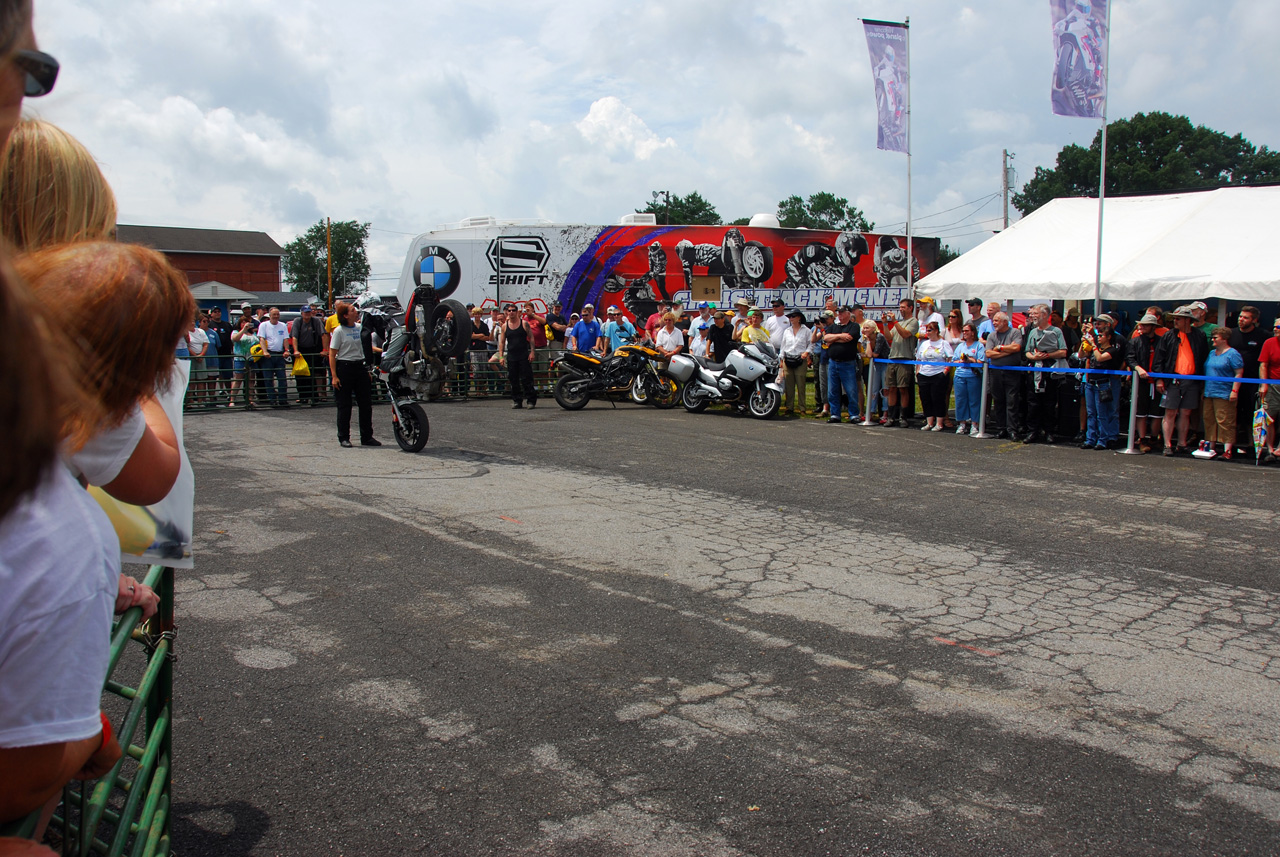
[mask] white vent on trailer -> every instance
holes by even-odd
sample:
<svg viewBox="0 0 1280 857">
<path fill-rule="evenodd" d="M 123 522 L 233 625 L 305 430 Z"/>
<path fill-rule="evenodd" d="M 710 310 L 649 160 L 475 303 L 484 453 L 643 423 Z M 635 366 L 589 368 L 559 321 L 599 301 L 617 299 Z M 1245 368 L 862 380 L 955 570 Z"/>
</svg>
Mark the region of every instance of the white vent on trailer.
<svg viewBox="0 0 1280 857">
<path fill-rule="evenodd" d="M 497 222 L 496 218 L 489 216 L 476 216 L 466 218 L 460 222 L 460 228 L 470 228 L 494 226 Z"/>
<path fill-rule="evenodd" d="M 780 228 L 780 224 L 778 219 L 775 214 L 769 213 L 757 213 L 750 218 L 749 227 L 766 228 Z"/>
<path fill-rule="evenodd" d="M 618 222 L 619 225 L 657 225 L 656 215 L 653 213 L 631 213 L 622 216 Z"/>
</svg>

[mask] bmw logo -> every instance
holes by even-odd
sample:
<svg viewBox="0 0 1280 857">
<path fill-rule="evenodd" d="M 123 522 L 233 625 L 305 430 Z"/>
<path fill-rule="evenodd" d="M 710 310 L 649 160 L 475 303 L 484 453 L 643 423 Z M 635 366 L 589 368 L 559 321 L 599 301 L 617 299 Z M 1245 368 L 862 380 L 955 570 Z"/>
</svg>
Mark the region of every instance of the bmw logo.
<svg viewBox="0 0 1280 857">
<path fill-rule="evenodd" d="M 454 292 L 460 283 L 461 275 L 460 265 L 455 254 L 447 249 L 439 246 L 426 246 L 421 249 L 419 263 L 414 272 L 414 281 L 416 286 L 424 286 L 432 288 L 440 299 L 446 297 Z"/>
</svg>

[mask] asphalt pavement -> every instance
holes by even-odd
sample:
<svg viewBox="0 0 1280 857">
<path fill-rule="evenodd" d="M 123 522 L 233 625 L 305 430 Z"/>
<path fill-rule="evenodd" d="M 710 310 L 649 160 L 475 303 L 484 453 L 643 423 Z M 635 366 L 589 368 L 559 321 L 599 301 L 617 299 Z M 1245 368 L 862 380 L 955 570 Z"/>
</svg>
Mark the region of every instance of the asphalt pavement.
<svg viewBox="0 0 1280 857">
<path fill-rule="evenodd" d="M 428 405 L 432 439 L 422 454 L 401 453 L 391 437 L 388 407 L 374 409 L 381 448 L 339 448 L 331 408 L 190 415 L 185 436 L 197 479 L 194 571 L 178 573 L 174 850 L 181 855 L 1033 855 L 1280 854 L 1280 640 L 1277 635 L 1280 469 L 1021 444 L 936 433 L 601 404 L 566 413 L 547 397 L 533 411 L 495 400 Z"/>
</svg>

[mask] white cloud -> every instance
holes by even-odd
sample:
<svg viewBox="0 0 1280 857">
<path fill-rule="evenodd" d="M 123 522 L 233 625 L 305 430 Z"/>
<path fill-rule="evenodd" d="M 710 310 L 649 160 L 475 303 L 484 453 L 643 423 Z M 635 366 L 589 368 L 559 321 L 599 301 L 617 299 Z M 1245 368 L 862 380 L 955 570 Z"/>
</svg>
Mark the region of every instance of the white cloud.
<svg viewBox="0 0 1280 857">
<path fill-rule="evenodd" d="M 614 96 L 608 96 L 593 102 L 586 116 L 574 125 L 585 139 L 613 155 L 627 154 L 641 160 L 648 160 L 661 148 L 675 148 L 676 142 L 671 138 L 660 139 L 644 122 L 641 118 Z"/>
</svg>

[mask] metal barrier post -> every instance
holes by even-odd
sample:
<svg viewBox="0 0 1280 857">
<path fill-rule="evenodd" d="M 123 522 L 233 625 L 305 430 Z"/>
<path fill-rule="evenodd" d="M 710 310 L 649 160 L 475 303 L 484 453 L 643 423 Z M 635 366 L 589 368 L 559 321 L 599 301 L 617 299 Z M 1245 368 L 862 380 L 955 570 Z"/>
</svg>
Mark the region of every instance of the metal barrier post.
<svg viewBox="0 0 1280 857">
<path fill-rule="evenodd" d="M 987 409 L 989 377 L 989 361 L 984 361 L 983 367 L 979 426 L 979 434 L 970 436 L 980 438 L 989 438 L 993 436 L 985 432 L 985 427 L 987 413 Z"/>
<path fill-rule="evenodd" d="M 1131 405 L 1129 421 L 1128 444 L 1127 448 L 1119 452 L 1123 454 L 1143 454 L 1141 450 L 1136 448 L 1136 424 L 1139 390 L 1139 375 L 1135 369 L 1132 373 L 1131 396 Z"/>
<path fill-rule="evenodd" d="M 879 424 L 871 419 L 870 415 L 871 411 L 871 389 L 872 381 L 875 371 L 875 359 L 873 356 L 868 364 L 866 394 L 863 403 L 863 420 L 857 425 L 865 427 L 878 427 Z"/>
</svg>

